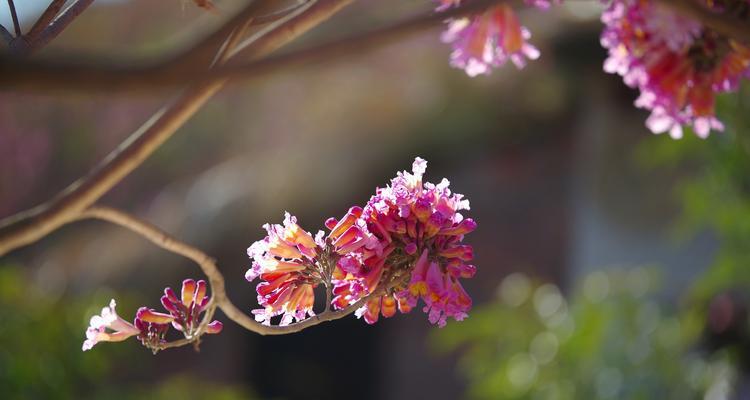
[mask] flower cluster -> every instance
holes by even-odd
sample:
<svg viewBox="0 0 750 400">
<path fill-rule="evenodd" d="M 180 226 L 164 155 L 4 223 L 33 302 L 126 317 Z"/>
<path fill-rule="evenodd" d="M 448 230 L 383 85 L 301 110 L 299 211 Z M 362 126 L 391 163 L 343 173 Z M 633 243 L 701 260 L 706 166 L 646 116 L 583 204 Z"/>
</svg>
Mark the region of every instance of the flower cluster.
<svg viewBox="0 0 750 400">
<path fill-rule="evenodd" d="M 113 298 L 108 307 L 103 308 L 101 314 L 92 316 L 82 348 L 85 352 L 100 342 L 116 342 L 123 341 L 132 336 L 136 336 L 142 344 L 155 352 L 162 348 L 167 342 L 165 338 L 170 326 L 181 332 L 186 339 L 191 340 L 197 338 L 201 333 L 216 334 L 222 330 L 223 324 L 218 321 L 213 321 L 205 326 L 204 332 L 200 332 L 201 316 L 206 310 L 209 300 L 206 294 L 206 284 L 204 280 L 195 281 L 187 278 L 183 283 L 181 294 L 179 300 L 171 288 L 167 287 L 161 300 L 168 313 L 162 313 L 146 307 L 139 308 L 132 324 L 118 316 L 115 309 L 116 303 Z"/>
<path fill-rule="evenodd" d="M 452 193 L 446 179 L 436 185 L 422 180 L 427 162 L 418 157 L 414 162 L 412 172 L 401 172 L 384 188 L 379 188 L 364 207 L 354 206 L 340 219 L 329 218 L 325 223 L 330 233 L 319 232 L 315 237 L 298 226 L 295 218 L 287 214 L 283 225 L 265 225 L 268 236 L 252 245 L 247 251 L 253 262 L 245 277 L 251 281 L 258 277 L 263 281 L 257 285 L 258 301 L 265 308 L 254 311 L 257 320 L 270 324 L 270 317 L 283 314 L 281 325 L 312 315 L 315 287 L 322 283 L 329 291 L 329 306 L 339 309 L 357 306 L 356 315 L 372 325 L 380 316 L 391 317 L 396 311 L 409 312 L 421 298 L 431 322 L 443 327 L 449 316 L 459 321 L 466 317 L 472 302 L 460 283 L 459 278 L 472 278 L 476 268 L 469 264 L 473 257 L 472 247 L 462 243 L 464 235 L 476 229 L 475 221 L 462 217 L 459 211 L 469 209 L 469 203 L 462 195 Z"/>
<path fill-rule="evenodd" d="M 668 132 L 674 138 L 682 137 L 682 125 L 691 126 L 697 135 L 706 138 L 711 130 L 721 131 L 724 125 L 714 116 L 715 94 L 737 90 L 741 78 L 750 76 L 750 47 L 725 36 L 695 21 L 676 14 L 653 0 L 614 0 L 601 17 L 605 27 L 601 37 L 602 44 L 610 53 L 603 67 L 606 72 L 620 74 L 627 85 L 639 89 L 640 95 L 635 104 L 652 112 L 645 124 L 655 133 Z M 746 18 L 750 12 L 750 3 L 746 0 L 730 0 L 719 2 L 705 2 L 716 10 Z"/>
<path fill-rule="evenodd" d="M 511 6 L 507 4 L 500 4 L 490 8 L 480 14 L 449 20 L 447 29 L 442 36 L 442 41 L 452 44 L 451 65 L 464 70 L 470 76 L 490 73 L 492 68 L 502 66 L 510 59 L 519 68 L 524 68 L 527 59 L 532 60 L 537 59 L 540 54 L 538 50 L 528 42 L 531 35 L 527 28 L 521 25 Z M 461 5 L 463 0 L 439 0 L 438 11 Z M 548 9 L 551 3 L 547 0 L 526 0 L 527 4 L 543 9 Z"/>
<path fill-rule="evenodd" d="M 268 325 L 272 317 L 282 314 L 281 325 L 287 325 L 313 315 L 314 288 L 322 281 L 322 273 L 319 269 L 320 263 L 317 257 L 322 247 L 320 241 L 321 232 L 317 240 L 308 232 L 300 228 L 295 217 L 286 212 L 284 224 L 264 224 L 268 235 L 262 240 L 254 243 L 247 251 L 248 256 L 253 259 L 252 268 L 247 271 L 245 278 L 251 282 L 259 276 L 263 282 L 257 285 L 258 303 L 265 308 L 253 310 L 256 320 Z"/>
</svg>

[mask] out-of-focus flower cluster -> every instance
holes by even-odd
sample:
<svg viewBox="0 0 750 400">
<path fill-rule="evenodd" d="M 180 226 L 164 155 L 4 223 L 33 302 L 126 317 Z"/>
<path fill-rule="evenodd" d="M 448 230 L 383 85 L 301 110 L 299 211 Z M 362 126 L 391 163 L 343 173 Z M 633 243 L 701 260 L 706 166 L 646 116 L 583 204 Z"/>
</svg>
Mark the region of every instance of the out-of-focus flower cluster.
<svg viewBox="0 0 750 400">
<path fill-rule="evenodd" d="M 167 344 L 166 335 L 171 326 L 182 333 L 185 339 L 191 340 L 203 333 L 216 334 L 220 332 L 223 326 L 220 321 L 213 321 L 206 325 L 202 333 L 200 330 L 201 316 L 206 310 L 210 299 L 206 294 L 206 281 L 200 280 L 186 279 L 183 283 L 179 299 L 173 290 L 167 287 L 161 301 L 169 313 L 162 313 L 146 307 L 139 308 L 132 324 L 125 320 L 117 314 L 115 299 L 111 300 L 110 304 L 102 309 L 101 314 L 93 316 L 90 321 L 90 325 L 86 331 L 86 339 L 81 347 L 85 351 L 90 349 L 100 342 L 119 342 L 134 336 L 145 346 L 156 352 L 161 349 Z"/>
<path fill-rule="evenodd" d="M 493 67 L 503 66 L 509 59 L 519 68 L 524 68 L 527 59 L 534 60 L 538 58 L 541 52 L 528 42 L 531 36 L 529 30 L 520 24 L 518 18 L 510 5 L 504 3 L 491 7 L 482 13 L 449 20 L 447 29 L 442 36 L 442 41 L 452 44 L 451 65 L 464 70 L 470 76 L 490 73 Z M 461 5 L 467 1 L 461 0 L 438 0 L 438 11 Z M 547 9 L 550 5 L 550 0 L 525 0 L 526 4 L 542 9 Z"/>
<path fill-rule="evenodd" d="M 287 213 L 283 225 L 264 225 L 269 235 L 252 245 L 247 251 L 253 262 L 246 275 L 248 282 L 260 277 L 261 281 L 257 286 L 258 302 L 264 308 L 253 311 L 258 321 L 269 325 L 273 316 L 283 315 L 279 324 L 285 325 L 313 314 L 314 288 L 322 284 L 327 290 L 327 305 L 337 309 L 358 305 L 356 315 L 372 325 L 380 316 L 391 317 L 399 310 L 404 313 L 409 312 L 421 298 L 431 323 L 445 326 L 448 316 L 460 321 L 466 317 L 472 302 L 460 283 L 460 278 L 471 278 L 475 272 L 472 247 L 462 243 L 464 235 L 476 229 L 475 221 L 462 217 L 459 211 L 469 209 L 469 203 L 462 195 L 452 193 L 446 179 L 436 185 L 422 180 L 426 167 L 426 160 L 416 158 L 411 172 L 400 172 L 385 189 L 380 187 L 364 207 L 354 206 L 340 219 L 329 218 L 325 223 L 330 233 L 319 232 L 314 236 L 299 227 L 295 218 Z"/>
<path fill-rule="evenodd" d="M 653 0 L 614 0 L 602 16 L 605 27 L 601 39 L 602 45 L 609 50 L 609 56 L 604 65 L 604 71 L 621 75 L 627 85 L 639 89 L 640 94 L 635 106 L 652 111 L 645 124 L 655 133 L 669 132 L 673 138 L 682 137 L 682 125 L 691 126 L 697 135 L 705 138 L 711 130 L 722 131 L 723 125 L 715 116 L 714 108 L 716 93 L 736 91 L 742 78 L 750 77 L 750 47 L 680 15 Z M 706 1 L 707 6 L 718 12 L 745 19 L 750 18 L 750 0 L 727 0 L 723 1 Z"/>
</svg>

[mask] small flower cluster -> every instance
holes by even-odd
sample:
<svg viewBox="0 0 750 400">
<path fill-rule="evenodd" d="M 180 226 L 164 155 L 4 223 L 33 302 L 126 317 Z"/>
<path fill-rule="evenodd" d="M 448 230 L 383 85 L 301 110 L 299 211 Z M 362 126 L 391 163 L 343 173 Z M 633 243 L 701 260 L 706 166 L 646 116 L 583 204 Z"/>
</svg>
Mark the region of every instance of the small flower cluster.
<svg viewBox="0 0 750 400">
<path fill-rule="evenodd" d="M 525 67 L 526 59 L 533 60 L 538 59 L 540 52 L 528 42 L 531 36 L 529 30 L 521 25 L 511 6 L 507 4 L 499 4 L 488 9 L 482 13 L 448 21 L 448 29 L 442 34 L 442 41 L 452 44 L 451 66 L 465 70 L 469 76 L 491 73 L 491 68 L 502 66 L 510 59 L 519 69 Z M 442 11 L 452 7 L 461 5 L 464 0 L 439 0 L 438 11 Z M 551 2 L 547 0 L 525 0 L 527 4 L 543 9 L 549 8 Z"/>
<path fill-rule="evenodd" d="M 723 124 L 716 118 L 714 110 L 716 93 L 736 91 L 742 78 L 750 77 L 750 47 L 725 36 L 695 21 L 676 14 L 653 0 L 614 0 L 602 15 L 602 22 L 606 25 L 601 37 L 601 43 L 610 53 L 603 67 L 606 72 L 620 74 L 627 85 L 639 89 L 640 96 L 635 103 L 637 107 L 650 110 L 651 114 L 645 125 L 655 133 L 668 132 L 674 139 L 682 136 L 682 125 L 691 126 L 697 135 L 704 138 L 713 130 L 723 131 Z M 706 1 L 707 5 L 718 11 L 746 18 L 750 15 L 750 2 L 746 0 L 729 0 L 720 2 Z"/>
<path fill-rule="evenodd" d="M 460 283 L 459 278 L 472 278 L 476 268 L 469 263 L 473 257 L 472 247 L 462 243 L 464 235 L 477 228 L 473 219 L 464 219 L 459 210 L 469 210 L 469 202 L 461 195 L 452 193 L 446 179 L 437 185 L 422 181 L 427 162 L 418 157 L 414 162 L 412 172 L 400 172 L 385 189 L 380 187 L 364 207 L 354 206 L 339 220 L 331 218 L 324 222 L 330 233 L 320 232 L 314 237 L 299 227 L 295 218 L 287 214 L 283 225 L 264 225 L 268 235 L 248 248 L 248 255 L 254 260 L 246 275 L 249 282 L 260 276 L 262 282 L 257 285 L 258 301 L 265 308 L 253 311 L 258 321 L 269 324 L 272 317 L 283 314 L 280 324 L 285 325 L 313 314 L 314 288 L 322 283 L 330 292 L 329 305 L 339 310 L 359 303 L 356 315 L 372 325 L 381 316 L 392 317 L 398 309 L 403 313 L 409 312 L 421 298 L 432 323 L 444 326 L 448 316 L 460 321 L 466 317 L 472 302 Z"/>
<path fill-rule="evenodd" d="M 161 349 L 167 342 L 165 338 L 170 326 L 182 333 L 185 339 L 192 340 L 201 334 L 200 330 L 201 316 L 206 310 L 209 300 L 206 294 L 206 284 L 204 280 L 195 281 L 187 278 L 182 285 L 181 298 L 177 297 L 172 289 L 167 287 L 161 301 L 169 313 L 162 313 L 146 307 L 139 307 L 133 325 L 116 314 L 116 303 L 113 298 L 108 306 L 103 308 L 101 314 L 92 317 L 86 333 L 86 339 L 81 347 L 85 351 L 90 349 L 100 342 L 116 342 L 123 341 L 135 335 L 141 343 L 155 352 Z M 204 333 L 217 334 L 222 330 L 223 324 L 218 321 L 213 321 L 205 327 Z"/>
<path fill-rule="evenodd" d="M 284 224 L 264 224 L 268 236 L 262 240 L 254 243 L 247 251 L 248 256 L 253 259 L 252 268 L 247 271 L 245 278 L 251 282 L 259 276 L 263 282 L 257 285 L 258 303 L 264 308 L 253 310 L 256 320 L 268 325 L 272 317 L 283 314 L 280 325 L 286 325 L 313 315 L 314 288 L 322 281 L 322 273 L 319 269 L 318 255 L 321 249 L 320 240 L 321 232 L 316 240 L 307 232 L 300 228 L 295 217 L 286 212 Z"/>
</svg>

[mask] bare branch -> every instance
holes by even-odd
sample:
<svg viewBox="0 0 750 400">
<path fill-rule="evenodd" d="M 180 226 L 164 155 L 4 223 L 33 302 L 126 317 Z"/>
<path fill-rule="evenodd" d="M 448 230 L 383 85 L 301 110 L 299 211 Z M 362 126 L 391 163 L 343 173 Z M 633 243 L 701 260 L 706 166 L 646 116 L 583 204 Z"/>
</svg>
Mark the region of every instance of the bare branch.
<svg viewBox="0 0 750 400">
<path fill-rule="evenodd" d="M 22 32 L 18 18 L 14 2 L 14 0 L 7 0 L 15 32 L 15 36 L 17 37 L 21 37 L 22 36 Z"/>
<path fill-rule="evenodd" d="M 52 23 L 45 27 L 41 32 L 29 37 L 29 47 L 28 51 L 32 52 L 46 46 L 50 41 L 58 36 L 67 26 L 90 6 L 95 0 L 77 0 L 72 4 L 58 17 L 53 20 Z"/>
<path fill-rule="evenodd" d="M 46 28 L 55 18 L 59 13 L 62 8 L 65 4 L 67 0 L 53 0 L 44 12 L 38 19 L 26 35 L 28 37 L 32 40 Z"/>
<path fill-rule="evenodd" d="M 221 79 L 208 83 L 197 85 L 189 89 L 178 99 L 158 112 L 107 157 L 86 176 L 75 182 L 48 202 L 0 221 L 0 257 L 14 249 L 35 242 L 66 223 L 74 219 L 138 166 L 178 129 L 214 94 L 227 82 Z M 277 27 L 269 32 L 246 50 L 254 57 L 265 55 L 300 35 L 326 19 L 351 2 L 351 0 L 319 0 L 300 14 L 294 14 L 277 22 Z M 269 4 L 274 0 L 260 0 L 252 3 L 249 8 L 255 9 Z"/>
<path fill-rule="evenodd" d="M 170 62 L 151 66 L 120 67 L 86 64 L 78 62 L 32 60 L 0 62 L 0 87 L 39 90 L 61 89 L 82 90 L 152 90 L 156 87 L 183 85 L 185 82 L 197 80 L 201 81 L 225 78 L 239 78 L 258 77 L 265 73 L 286 67 L 324 60 L 328 61 L 373 49 L 418 32 L 441 25 L 445 19 L 477 12 L 491 6 L 509 0 L 476 0 L 459 7 L 442 12 L 416 16 L 386 27 L 272 58 L 248 63 L 233 61 L 208 73 L 203 69 L 196 69 L 196 64 L 182 62 L 179 69 Z M 255 53 L 262 53 L 261 47 L 257 43 L 253 47 Z M 238 45 L 238 49 L 244 49 L 245 42 Z"/>
</svg>

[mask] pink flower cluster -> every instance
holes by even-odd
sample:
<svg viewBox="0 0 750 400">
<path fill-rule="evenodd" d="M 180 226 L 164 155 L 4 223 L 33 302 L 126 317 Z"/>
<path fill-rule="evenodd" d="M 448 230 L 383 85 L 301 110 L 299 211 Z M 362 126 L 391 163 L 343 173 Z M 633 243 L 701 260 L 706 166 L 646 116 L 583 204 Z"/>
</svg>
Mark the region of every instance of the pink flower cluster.
<svg viewBox="0 0 750 400">
<path fill-rule="evenodd" d="M 621 75 L 628 86 L 640 89 L 640 96 L 636 101 L 636 106 L 652 111 L 645 124 L 655 133 L 669 132 L 673 138 L 681 138 L 683 125 L 691 126 L 697 135 L 706 138 L 711 130 L 723 131 L 723 125 L 715 116 L 714 107 L 716 93 L 735 91 L 741 79 L 750 77 L 750 47 L 729 38 L 695 21 L 676 14 L 653 0 L 614 0 L 602 16 L 605 27 L 601 37 L 602 45 L 609 50 L 609 56 L 604 65 L 604 71 Z M 717 11 L 747 13 L 750 3 L 746 0 L 731 0 L 724 2 L 705 2 Z"/>
<path fill-rule="evenodd" d="M 253 311 L 258 321 L 269 324 L 272 317 L 282 314 L 281 325 L 313 315 L 314 288 L 322 283 L 330 292 L 330 305 L 337 309 L 360 305 L 355 314 L 371 324 L 377 321 L 380 315 L 391 318 L 398 309 L 403 313 L 409 312 L 421 298 L 432 323 L 444 326 L 448 316 L 460 321 L 466 317 L 472 302 L 460 283 L 460 278 L 471 278 L 475 272 L 472 247 L 462 243 L 464 235 L 476 229 L 475 221 L 462 217 L 459 211 L 469 209 L 469 203 L 462 195 L 452 193 L 446 179 L 437 185 L 421 181 L 427 165 L 425 160 L 418 158 L 414 161 L 412 172 L 400 172 L 385 189 L 380 187 L 364 207 L 354 206 L 340 219 L 329 218 L 325 223 L 330 233 L 319 232 L 315 237 L 298 226 L 295 218 L 287 214 L 283 225 L 264 225 L 269 235 L 252 245 L 247 252 L 254 262 L 245 277 L 250 281 L 260 276 L 262 282 L 257 285 L 258 301 L 264 308 Z"/>
<path fill-rule="evenodd" d="M 448 29 L 442 34 L 442 41 L 452 44 L 451 65 L 464 70 L 470 76 L 490 73 L 492 68 L 502 66 L 510 59 L 519 68 L 524 68 L 527 59 L 532 60 L 538 59 L 540 52 L 528 42 L 531 36 L 527 28 L 521 25 L 511 6 L 507 4 L 498 4 L 481 13 L 448 21 Z M 439 0 L 438 11 L 442 11 L 466 2 L 462 0 Z M 551 2 L 547 0 L 525 0 L 527 4 L 543 9 L 549 8 Z"/>
<path fill-rule="evenodd" d="M 181 297 L 177 298 L 173 290 L 167 287 L 161 301 L 169 313 L 162 313 L 146 307 L 139 308 L 132 324 L 118 316 L 115 309 L 116 303 L 113 298 L 108 307 L 104 307 L 100 315 L 95 315 L 91 319 L 82 348 L 85 352 L 100 342 L 116 342 L 123 341 L 132 336 L 136 336 L 142 344 L 156 352 L 167 342 L 165 338 L 170 326 L 181 332 L 186 339 L 192 339 L 200 334 L 199 329 L 201 321 L 200 317 L 207 308 L 209 299 L 206 295 L 206 284 L 204 280 L 195 281 L 187 278 L 182 285 Z M 204 334 L 218 334 L 224 326 L 218 321 L 213 321 L 206 326 Z"/>
</svg>

